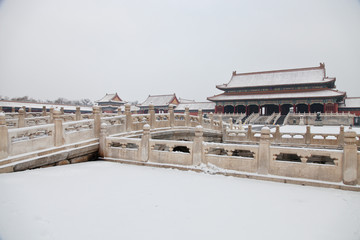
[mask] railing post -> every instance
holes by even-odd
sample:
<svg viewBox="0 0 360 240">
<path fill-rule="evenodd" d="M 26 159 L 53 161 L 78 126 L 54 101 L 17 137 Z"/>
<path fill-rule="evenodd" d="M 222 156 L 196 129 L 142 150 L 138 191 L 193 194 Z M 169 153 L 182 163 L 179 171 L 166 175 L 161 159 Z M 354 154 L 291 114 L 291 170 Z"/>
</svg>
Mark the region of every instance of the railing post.
<svg viewBox="0 0 360 240">
<path fill-rule="evenodd" d="M 122 114 L 121 107 L 118 107 L 117 111 L 117 115 L 121 115 Z"/>
<path fill-rule="evenodd" d="M 278 125 L 276 125 L 276 130 L 274 134 L 275 143 L 276 142 L 280 142 L 281 141 L 280 126 Z"/>
<path fill-rule="evenodd" d="M 60 108 L 61 114 L 62 115 L 64 115 L 64 107 L 62 107 Z"/>
<path fill-rule="evenodd" d="M 18 113 L 18 128 L 26 127 L 25 126 L 25 114 L 26 114 L 24 109 L 23 108 L 19 108 Z"/>
<path fill-rule="evenodd" d="M 155 123 L 156 121 L 155 116 L 155 112 L 154 105 L 149 105 L 149 112 L 150 116 L 149 121 L 150 127 L 153 128 L 151 129 L 156 128 Z"/>
<path fill-rule="evenodd" d="M 270 157 L 270 129 L 267 127 L 263 127 L 261 130 L 261 134 L 259 146 L 258 163 L 258 173 L 261 174 L 268 174 L 269 169 Z"/>
<path fill-rule="evenodd" d="M 311 129 L 309 125 L 306 126 L 305 140 L 305 144 L 309 145 L 310 143 L 311 145 Z"/>
<path fill-rule="evenodd" d="M 43 106 L 42 109 L 42 116 L 47 116 L 46 107 L 47 106 Z"/>
<path fill-rule="evenodd" d="M 23 111 L 24 109 L 25 116 L 26 118 L 26 106 L 22 106 Z M 20 109 L 19 108 L 19 110 L 20 110 Z"/>
<path fill-rule="evenodd" d="M 169 111 L 168 109 L 169 115 L 169 125 L 170 127 L 174 127 L 175 123 L 174 125 L 175 122 L 174 111 L 173 105 L 169 105 Z"/>
<path fill-rule="evenodd" d="M 189 107 L 185 107 L 185 126 L 190 126 L 190 118 Z"/>
<path fill-rule="evenodd" d="M 11 112 L 14 113 L 15 113 L 15 107 L 12 107 L 12 108 Z"/>
<path fill-rule="evenodd" d="M 98 138 L 100 136 L 101 120 L 100 108 L 97 106 L 93 106 L 93 111 L 94 127 L 94 134 L 95 138 Z"/>
<path fill-rule="evenodd" d="M 195 136 L 192 149 L 192 164 L 196 166 L 200 165 L 203 160 L 204 162 L 203 155 L 204 157 L 203 150 L 203 127 L 200 125 L 198 125 L 195 130 Z"/>
<path fill-rule="evenodd" d="M 233 118 L 230 117 L 229 120 L 230 130 L 233 130 Z"/>
<path fill-rule="evenodd" d="M 344 145 L 344 127 L 342 124 L 340 127 L 340 130 L 338 138 L 338 145 L 341 147 L 345 146 Z"/>
<path fill-rule="evenodd" d="M 214 115 L 211 111 L 210 116 L 210 128 L 213 129 L 214 129 Z M 222 117 L 221 120 L 219 121 L 222 121 Z"/>
<path fill-rule="evenodd" d="M 343 165 L 343 183 L 349 185 L 355 185 L 357 184 L 358 166 L 357 151 L 356 138 L 356 132 L 352 130 L 349 130 L 345 132 L 344 136 L 344 140 L 345 146 L 344 144 Z"/>
<path fill-rule="evenodd" d="M 81 120 L 81 113 L 80 106 L 76 106 L 75 119 L 77 121 Z"/>
<path fill-rule="evenodd" d="M 54 145 L 57 146 L 62 146 L 64 143 L 63 124 L 63 119 L 59 116 L 61 115 L 61 111 L 57 109 L 56 108 L 53 112 L 53 114 L 54 120 L 53 118 L 54 124 Z"/>
<path fill-rule="evenodd" d="M 130 104 L 126 104 L 125 107 L 126 123 L 126 131 L 128 132 L 132 131 L 132 116 L 130 108 L 131 107 Z"/>
<path fill-rule="evenodd" d="M 0 159 L 3 159 L 8 157 L 9 153 L 9 147 L 8 128 L 6 125 L 5 113 L 4 112 L 0 112 Z"/>
<path fill-rule="evenodd" d="M 203 125 L 203 113 L 202 109 L 198 109 L 198 116 L 199 124 L 202 125 Z"/>
<path fill-rule="evenodd" d="M 248 141 L 252 141 L 253 140 L 252 133 L 252 125 L 248 125 L 247 138 Z"/>
<path fill-rule="evenodd" d="M 52 106 L 50 109 L 50 123 L 53 123 L 54 119 L 54 114 L 53 113 L 54 109 Z"/>
<path fill-rule="evenodd" d="M 105 157 L 106 153 L 106 145 L 107 129 L 107 125 L 106 123 L 102 123 L 101 125 L 99 141 L 99 157 Z"/>
<path fill-rule="evenodd" d="M 149 124 L 145 124 L 143 127 L 143 134 L 141 138 L 140 146 L 139 159 L 141 161 L 146 162 L 149 160 L 150 142 L 149 144 L 150 138 L 150 126 Z"/>
</svg>

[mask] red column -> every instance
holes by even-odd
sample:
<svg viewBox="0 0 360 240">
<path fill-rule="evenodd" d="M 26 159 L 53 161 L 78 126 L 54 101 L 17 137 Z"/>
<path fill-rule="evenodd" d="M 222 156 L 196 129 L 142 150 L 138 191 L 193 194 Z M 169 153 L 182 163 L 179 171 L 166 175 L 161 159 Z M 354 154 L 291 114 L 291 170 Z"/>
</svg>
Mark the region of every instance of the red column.
<svg viewBox="0 0 360 240">
<path fill-rule="evenodd" d="M 281 104 L 279 104 L 279 112 L 281 115 Z"/>
<path fill-rule="evenodd" d="M 325 114 L 326 112 L 326 104 L 325 102 L 323 110 Z"/>
<path fill-rule="evenodd" d="M 294 113 L 296 113 L 296 105 L 294 103 L 293 106 Z"/>
<path fill-rule="evenodd" d="M 259 104 L 258 106 L 258 111 L 261 116 L 261 108 Z"/>
<path fill-rule="evenodd" d="M 312 112 L 311 111 L 311 107 L 309 103 L 308 105 L 308 113 Z"/>
<path fill-rule="evenodd" d="M 338 103 L 334 103 L 334 112 L 337 113 L 338 111 Z"/>
</svg>

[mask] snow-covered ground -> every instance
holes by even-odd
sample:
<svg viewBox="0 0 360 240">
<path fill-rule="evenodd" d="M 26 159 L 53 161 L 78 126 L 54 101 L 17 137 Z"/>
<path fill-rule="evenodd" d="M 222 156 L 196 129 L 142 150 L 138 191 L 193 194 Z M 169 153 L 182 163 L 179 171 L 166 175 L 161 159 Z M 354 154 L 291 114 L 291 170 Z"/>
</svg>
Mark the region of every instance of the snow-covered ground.
<svg viewBox="0 0 360 240">
<path fill-rule="evenodd" d="M 213 175 L 208 174 L 104 162 L 90 162 L 79 164 L 54 167 L 0 175 L 0 240 L 15 239 L 53 239 L 167 239 L 328 239 L 360 239 L 360 193 L 332 189 L 294 185 Z"/>
</svg>

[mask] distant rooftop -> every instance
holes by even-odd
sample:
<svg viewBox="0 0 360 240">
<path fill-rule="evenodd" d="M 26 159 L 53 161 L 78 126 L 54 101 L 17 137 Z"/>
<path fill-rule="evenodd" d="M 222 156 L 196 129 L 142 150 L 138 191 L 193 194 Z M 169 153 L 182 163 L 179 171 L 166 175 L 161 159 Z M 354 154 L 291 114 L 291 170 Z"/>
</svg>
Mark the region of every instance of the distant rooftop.
<svg viewBox="0 0 360 240">
<path fill-rule="evenodd" d="M 195 111 L 200 109 L 205 110 L 210 110 L 214 111 L 215 107 L 216 104 L 213 102 L 189 102 L 187 103 L 180 103 L 175 109 L 175 110 L 180 111 L 185 111 L 185 108 L 188 107 L 190 111 Z"/>
<path fill-rule="evenodd" d="M 176 106 L 179 102 L 175 94 L 170 94 L 166 95 L 149 95 L 147 99 L 142 103 L 137 106 L 144 107 L 148 107 L 149 105 L 160 106 L 167 106 L 170 104 L 176 104 Z"/>
<path fill-rule="evenodd" d="M 109 94 L 105 93 L 107 94 L 101 99 L 95 102 L 100 103 L 106 103 L 110 102 L 119 103 L 125 103 L 118 95 L 117 93 Z"/>
<path fill-rule="evenodd" d="M 360 108 L 360 97 L 349 97 L 344 99 L 344 103 L 340 104 L 339 103 L 339 108 Z"/>
</svg>

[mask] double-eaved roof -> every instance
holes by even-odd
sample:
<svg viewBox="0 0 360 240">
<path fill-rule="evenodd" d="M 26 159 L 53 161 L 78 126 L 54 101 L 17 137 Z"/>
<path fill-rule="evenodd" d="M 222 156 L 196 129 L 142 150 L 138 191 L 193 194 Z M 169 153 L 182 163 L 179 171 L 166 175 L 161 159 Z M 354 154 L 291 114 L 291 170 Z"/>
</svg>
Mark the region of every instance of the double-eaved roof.
<svg viewBox="0 0 360 240">
<path fill-rule="evenodd" d="M 208 100 L 216 102 L 239 101 L 273 100 L 293 99 L 336 98 L 336 101 L 341 101 L 346 95 L 346 93 L 335 89 L 335 78 L 330 78 L 326 77 L 325 65 L 322 63 L 317 67 L 291 69 L 271 71 L 244 73 L 239 74 L 234 71 L 231 79 L 228 84 L 218 85 L 217 88 L 226 92 L 208 98 Z"/>
<path fill-rule="evenodd" d="M 258 72 L 242 73 L 238 73 L 234 72 L 229 83 L 215 86 L 219 89 L 224 90 L 228 89 L 245 88 L 252 88 L 268 86 L 300 85 L 309 84 L 321 84 L 329 82 L 335 81 L 335 78 L 330 78 L 326 77 L 325 67 L 323 63 L 318 67 L 302 68 L 281 70 L 269 71 Z"/>
<path fill-rule="evenodd" d="M 299 92 L 293 91 L 273 93 L 241 94 L 221 94 L 211 97 L 207 98 L 212 101 L 217 101 L 250 100 L 256 100 L 279 99 L 288 99 L 299 98 L 297 99 L 305 98 L 338 97 L 345 96 L 345 92 L 338 91 L 336 90 L 327 89 L 325 90 L 321 90 L 315 91 L 317 90 L 297 91 Z"/>
</svg>

